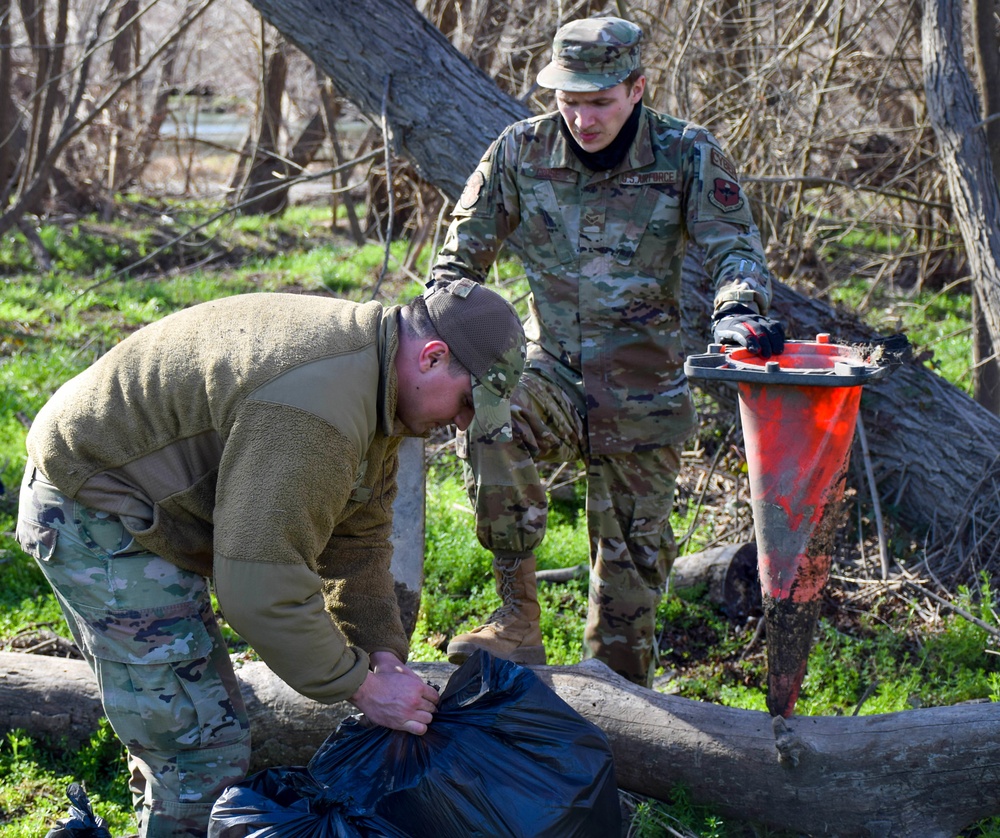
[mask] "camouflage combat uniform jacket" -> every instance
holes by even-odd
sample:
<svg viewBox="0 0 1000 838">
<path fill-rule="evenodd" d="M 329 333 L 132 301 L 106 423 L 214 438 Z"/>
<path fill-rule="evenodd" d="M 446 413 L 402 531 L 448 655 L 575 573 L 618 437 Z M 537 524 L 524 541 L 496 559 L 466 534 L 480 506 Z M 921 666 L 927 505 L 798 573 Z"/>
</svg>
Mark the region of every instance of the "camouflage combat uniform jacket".
<svg viewBox="0 0 1000 838">
<path fill-rule="evenodd" d="M 394 360 L 398 345 L 398 309 L 301 295 L 260 293 L 217 300 L 173 314 L 136 332 L 59 390 L 37 415 L 27 439 L 30 460 L 64 493 L 88 507 L 115 514 L 144 548 L 183 568 L 213 578 L 219 602 L 227 620 L 285 682 L 309 698 L 328 703 L 350 697 L 366 678 L 371 651 L 390 650 L 405 661 L 409 650 L 394 596 L 390 539 L 400 436 L 395 435 L 396 381 Z"/>
<path fill-rule="evenodd" d="M 611 171 L 593 173 L 580 161 L 562 135 L 558 112 L 514 123 L 491 145 L 465 187 L 434 271 L 435 279 L 467 276 L 484 281 L 501 245 L 508 237 L 519 248 L 531 289 L 528 363 L 570 391 L 587 420 L 590 450 L 596 454 L 644 450 L 682 441 L 698 422 L 683 369 L 683 353 L 680 323 L 681 264 L 689 237 L 705 251 L 705 266 L 717 289 L 715 304 L 737 300 L 765 314 L 770 304 L 771 285 L 760 238 L 732 164 L 707 129 L 643 108 L 636 136 L 625 159 Z"/>
</svg>

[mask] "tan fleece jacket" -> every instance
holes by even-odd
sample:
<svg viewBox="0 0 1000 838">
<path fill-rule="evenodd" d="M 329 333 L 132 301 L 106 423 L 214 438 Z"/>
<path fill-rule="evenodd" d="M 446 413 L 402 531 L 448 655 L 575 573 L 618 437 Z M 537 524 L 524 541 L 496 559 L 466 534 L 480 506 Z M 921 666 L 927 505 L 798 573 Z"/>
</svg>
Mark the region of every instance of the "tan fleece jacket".
<svg viewBox="0 0 1000 838">
<path fill-rule="evenodd" d="M 405 662 L 408 652 L 390 574 L 392 510 L 401 437 L 392 436 L 396 404 L 395 354 L 398 348 L 398 309 L 311 296 L 261 293 L 216 300 L 171 315 L 136 332 L 62 387 L 39 413 L 27 438 L 29 456 L 53 484 L 85 505 L 118 515 L 140 544 L 177 565 L 215 579 L 216 594 L 226 619 L 288 685 L 314 700 L 330 703 L 351 696 L 365 679 L 372 651 L 391 650 Z"/>
</svg>

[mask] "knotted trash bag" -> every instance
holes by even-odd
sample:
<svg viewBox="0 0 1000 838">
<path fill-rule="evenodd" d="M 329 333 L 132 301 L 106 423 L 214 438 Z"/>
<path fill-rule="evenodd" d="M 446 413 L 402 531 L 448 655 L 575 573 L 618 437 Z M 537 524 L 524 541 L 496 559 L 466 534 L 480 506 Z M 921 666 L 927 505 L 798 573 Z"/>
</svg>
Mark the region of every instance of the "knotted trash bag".
<svg viewBox="0 0 1000 838">
<path fill-rule="evenodd" d="M 618 838 L 622 825 L 611 749 L 603 732 L 572 709 L 528 669 L 477 650 L 450 678 L 428 731 L 423 737 L 365 724 L 363 717 L 349 717 L 323 744 L 304 769 L 279 769 L 303 773 L 324 790 L 324 802 L 337 804 L 324 812 L 313 812 L 314 831 L 254 832 L 276 821 L 275 805 L 245 800 L 242 793 L 262 786 L 261 774 L 228 789 L 213 808 L 209 838 L 284 836 L 404 836 L 415 838 Z M 358 832 L 331 832 L 325 824 L 335 814 Z M 284 795 L 283 809 L 303 804 L 290 800 L 286 778 L 276 778 Z M 239 832 L 228 827 L 235 817 L 242 819 Z M 253 807 L 260 809 L 257 827 L 251 821 Z M 364 832 L 389 827 L 396 832 Z"/>
<path fill-rule="evenodd" d="M 297 766 L 268 769 L 257 773 L 241 783 L 228 787 L 213 806 L 208 832 L 209 838 L 329 838 L 408 838 L 407 834 L 371 812 L 366 812 L 350 805 L 335 791 L 314 777 L 306 767 Z"/>
<path fill-rule="evenodd" d="M 67 787 L 67 796 L 70 801 L 69 817 L 57 820 L 57 825 L 47 832 L 45 838 L 112 838 L 111 834 L 104 819 L 94 814 L 88 796 L 80 784 L 74 782 Z"/>
</svg>

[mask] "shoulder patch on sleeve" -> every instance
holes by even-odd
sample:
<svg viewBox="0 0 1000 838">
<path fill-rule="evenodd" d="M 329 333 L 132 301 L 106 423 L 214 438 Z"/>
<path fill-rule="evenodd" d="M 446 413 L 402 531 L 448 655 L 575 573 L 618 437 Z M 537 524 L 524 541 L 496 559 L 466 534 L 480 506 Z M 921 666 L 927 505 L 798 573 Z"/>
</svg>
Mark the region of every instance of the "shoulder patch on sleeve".
<svg viewBox="0 0 1000 838">
<path fill-rule="evenodd" d="M 736 167 L 723 152 L 713 145 L 704 164 L 704 188 L 708 201 L 719 210 L 728 213 L 735 212 L 743 208 L 745 204 L 745 199 L 738 181 Z"/>
<path fill-rule="evenodd" d="M 721 169 L 729 175 L 734 181 L 737 177 L 737 171 L 735 166 L 722 152 L 715 148 L 711 149 L 711 164 Z"/>
<path fill-rule="evenodd" d="M 482 193 L 482 189 L 485 184 L 485 177 L 482 171 L 477 169 L 468 179 L 458 202 L 460 207 L 465 210 L 472 210 L 478 202 Z"/>
<path fill-rule="evenodd" d="M 480 160 L 476 168 L 467 180 L 461 193 L 452 211 L 452 217 L 491 217 L 494 213 L 494 202 L 489 198 L 493 194 L 497 173 L 497 152 L 504 135 L 492 142 Z"/>
<path fill-rule="evenodd" d="M 724 212 L 732 212 L 742 208 L 744 201 L 740 187 L 737 182 L 722 178 L 715 178 L 711 189 L 708 194 L 708 198 L 713 204 Z"/>
</svg>

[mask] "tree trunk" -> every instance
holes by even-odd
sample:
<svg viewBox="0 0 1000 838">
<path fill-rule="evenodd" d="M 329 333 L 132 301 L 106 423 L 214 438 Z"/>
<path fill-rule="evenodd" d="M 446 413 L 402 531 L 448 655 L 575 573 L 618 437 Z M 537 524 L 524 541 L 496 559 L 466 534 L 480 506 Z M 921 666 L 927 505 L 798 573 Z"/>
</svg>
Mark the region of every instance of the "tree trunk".
<svg viewBox="0 0 1000 838">
<path fill-rule="evenodd" d="M 425 514 L 426 483 L 424 465 L 425 442 L 422 438 L 405 437 L 399 449 L 398 490 L 393 506 L 393 524 L 390 538 L 393 550 L 390 569 L 394 580 L 394 588 L 404 630 L 409 637 L 414 632 L 419 612 L 424 576 Z"/>
<path fill-rule="evenodd" d="M 996 0 L 972 0 L 971 6 L 973 30 L 973 44 L 982 103 L 981 112 L 982 118 L 989 120 L 984 128 L 995 175 L 1000 176 L 1000 43 L 997 36 L 997 15 L 1000 10 L 1000 2 Z"/>
<path fill-rule="evenodd" d="M 45 25 L 44 4 L 39 5 L 33 0 L 20 0 L 19 4 L 23 25 L 34 55 L 34 87 L 31 99 L 26 165 L 22 166 L 18 191 L 22 196 L 26 191 L 24 185 L 34 176 L 38 175 L 49 141 L 48 132 L 42 130 L 47 101 L 52 91 L 49 87 L 49 66 L 52 58 Z M 41 196 L 40 191 L 36 200 L 27 204 L 27 211 L 32 212 L 37 210 Z"/>
<path fill-rule="evenodd" d="M 485 149 L 508 124 L 529 114 L 525 107 L 507 95 L 447 42 L 443 35 L 404 0 L 251 0 L 254 6 L 335 81 L 338 90 L 376 122 L 380 120 L 385 77 L 392 76 L 386 111 L 397 151 L 408 158 L 421 175 L 455 200 Z M 866 388 L 861 410 L 875 463 L 880 496 L 908 527 L 930 531 L 929 567 L 941 576 L 975 574 L 978 566 L 989 563 L 1000 546 L 995 522 L 1000 521 L 1000 466 L 996 461 L 996 440 L 1000 438 L 1000 420 L 925 366 L 911 361 L 883 381 Z M 811 339 L 819 332 L 830 332 L 836 340 L 866 342 L 877 336 L 856 320 L 777 282 L 774 309 L 785 322 L 792 338 Z M 704 352 L 709 339 L 712 294 L 698 254 L 692 250 L 685 262 L 683 324 L 687 352 Z M 967 179 L 953 183 L 951 189 L 982 195 L 970 170 Z M 984 213 L 965 217 L 998 218 L 1000 212 Z M 984 224 L 982 237 L 996 233 L 993 225 Z M 716 393 L 732 399 L 732 392 L 716 387 Z M 995 310 L 1000 315 L 1000 289 Z"/>
<path fill-rule="evenodd" d="M 340 106 L 332 81 L 317 72 L 317 83 L 323 110 L 325 128 L 331 144 L 336 165 L 339 170 L 335 176 L 331 207 L 333 214 L 333 224 L 336 228 L 337 218 L 337 202 L 339 194 L 344 205 L 352 238 L 356 246 L 360 247 L 365 243 L 354 201 L 349 189 L 350 177 L 350 168 L 344 169 L 346 162 L 336 125 L 340 112 Z"/>
<path fill-rule="evenodd" d="M 19 160 L 24 156 L 26 145 L 26 133 L 19 109 L 15 106 L 12 94 L 14 77 L 12 60 L 13 44 L 10 22 L 11 5 L 10 0 L 0 0 L 0 206 L 5 204 L 12 188 L 12 181 L 15 176 Z"/>
<path fill-rule="evenodd" d="M 730 619 L 742 619 L 754 613 L 760 614 L 762 607 L 761 587 L 758 572 L 757 548 L 754 542 L 720 546 L 696 553 L 681 555 L 675 560 L 670 579 L 670 589 L 685 589 L 705 585 L 709 601 L 720 607 Z"/>
<path fill-rule="evenodd" d="M 975 91 L 964 62 L 962 40 L 962 4 L 941 0 L 924 0 L 922 30 L 924 82 L 928 111 L 938 142 L 956 216 L 965 246 L 976 295 L 981 305 L 982 317 L 988 328 L 994 353 L 1000 348 L 1000 232 L 995 227 L 1000 214 L 1000 192 Z M 996 40 L 990 37 L 993 53 L 996 49 Z M 997 95 L 995 90 L 990 98 L 995 102 Z"/>
<path fill-rule="evenodd" d="M 665 800 L 676 786 L 688 788 L 695 803 L 708 805 L 722 815 L 811 836 L 919 838 L 952 838 L 971 823 L 1000 814 L 1000 784 L 992 781 L 1000 772 L 1000 715 L 993 704 L 981 703 L 862 717 L 795 717 L 788 719 L 655 693 L 625 681 L 597 661 L 566 667 L 534 667 L 540 678 L 574 709 L 605 731 L 615 756 L 617 782 L 623 789 Z M 0 722 L 6 730 L 23 728 L 35 735 L 65 735 L 72 745 L 91 735 L 102 712 L 89 668 L 83 661 L 0 652 Z M 353 708 L 348 704 L 322 705 L 297 695 L 261 663 L 251 661 L 237 669 L 250 714 L 254 740 L 253 771 L 271 766 L 304 764 Z M 414 663 L 412 668 L 427 681 L 442 688 L 456 667 L 441 663 Z"/>
<path fill-rule="evenodd" d="M 288 173 L 288 163 L 279 153 L 281 131 L 283 122 L 282 105 L 286 82 L 288 65 L 286 39 L 279 33 L 274 44 L 267 46 L 265 34 L 262 30 L 263 76 L 260 91 L 261 100 L 258 107 L 255 126 L 244 148 L 231 184 L 233 191 L 233 200 L 240 212 L 250 214 L 277 214 L 285 209 L 288 198 L 288 188 L 282 184 Z"/>
<path fill-rule="evenodd" d="M 973 357 L 974 399 L 993 414 L 1000 415 L 1000 361 L 995 350 L 979 297 L 979 294 L 974 287 L 971 297 L 973 337 Z"/>
<path fill-rule="evenodd" d="M 1000 45 L 996 33 L 996 17 L 999 0 L 972 0 L 973 42 L 979 81 L 979 90 L 982 100 L 981 115 L 987 122 L 985 128 L 986 140 L 992 162 L 994 175 L 1000 178 Z M 972 295 L 973 309 L 973 347 L 975 399 L 993 413 L 1000 414 L 1000 365 L 977 294 Z"/>
<path fill-rule="evenodd" d="M 405 0 L 250 0 L 263 16 L 333 79 L 339 93 L 350 99 L 376 123 L 380 124 L 387 77 L 389 82 L 385 108 L 394 153 L 408 158 L 421 176 L 455 200 L 485 149 L 508 124 L 529 115 L 528 109 L 499 90 L 492 80 L 451 45 L 443 34 Z"/>
<path fill-rule="evenodd" d="M 106 186 L 109 197 L 130 183 L 136 174 L 135 165 L 137 123 L 141 116 L 139 112 L 139 86 L 136 81 L 125 87 L 108 109 L 108 156 Z M 141 59 L 141 28 L 138 18 L 140 6 L 137 0 L 127 0 L 119 7 L 109 58 L 112 83 L 118 83 L 132 72 Z M 111 210 L 110 201 L 106 200 L 107 210 Z"/>
</svg>

